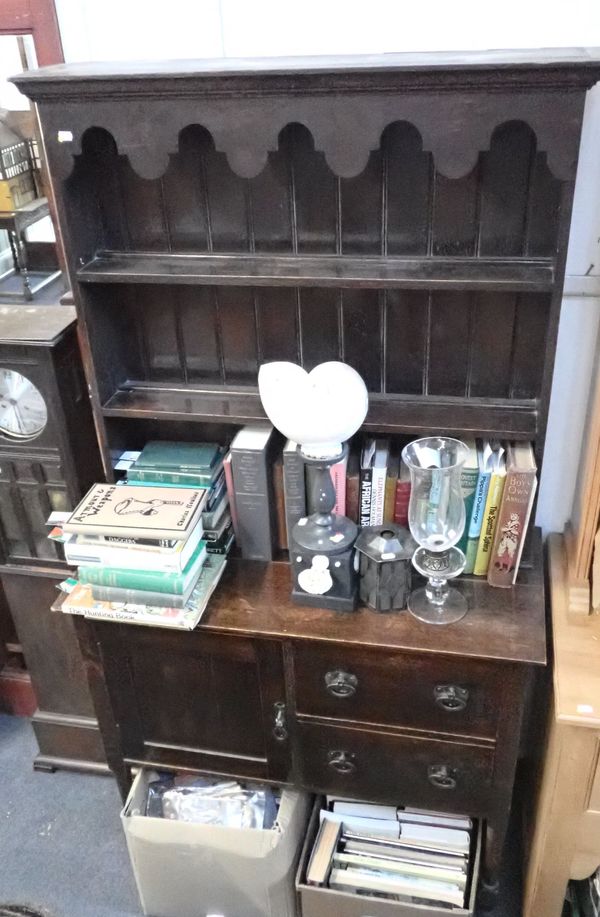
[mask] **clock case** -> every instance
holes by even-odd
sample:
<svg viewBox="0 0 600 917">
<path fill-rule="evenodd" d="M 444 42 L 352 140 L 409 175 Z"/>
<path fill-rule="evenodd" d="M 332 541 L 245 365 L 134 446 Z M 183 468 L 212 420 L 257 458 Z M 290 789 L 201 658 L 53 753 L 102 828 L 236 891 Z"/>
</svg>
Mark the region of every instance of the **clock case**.
<svg viewBox="0 0 600 917">
<path fill-rule="evenodd" d="M 46 521 L 53 508 L 72 509 L 95 481 L 104 479 L 87 388 L 79 350 L 75 311 L 71 306 L 18 306 L 0 307 L 0 369 L 11 369 L 24 375 L 38 388 L 47 405 L 48 421 L 41 433 L 24 441 L 0 432 L 0 581 L 39 706 L 31 719 L 40 750 L 33 764 L 38 769 L 52 770 L 59 767 L 107 774 L 104 751 L 72 618 L 50 611 L 60 581 L 72 573 L 65 563 L 61 545 L 49 540 Z"/>
<path fill-rule="evenodd" d="M 35 566 L 65 565 L 61 544 L 49 540 L 46 520 L 52 510 L 70 510 L 93 483 L 103 477 L 87 388 L 78 347 L 75 310 L 71 307 L 34 307 L 14 306 L 0 309 L 0 369 L 14 370 L 29 379 L 39 390 L 46 403 L 48 418 L 46 425 L 40 433 L 28 439 L 20 439 L 0 431 L 0 547 L 3 564 Z"/>
</svg>

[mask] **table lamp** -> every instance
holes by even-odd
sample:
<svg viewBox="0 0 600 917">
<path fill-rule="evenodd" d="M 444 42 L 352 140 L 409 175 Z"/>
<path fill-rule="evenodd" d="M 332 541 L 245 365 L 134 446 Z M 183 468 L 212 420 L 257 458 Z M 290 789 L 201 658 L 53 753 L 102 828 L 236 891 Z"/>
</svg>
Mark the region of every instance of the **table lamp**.
<svg viewBox="0 0 600 917">
<path fill-rule="evenodd" d="M 259 392 L 264 409 L 271 422 L 287 438 L 296 442 L 307 469 L 308 516 L 300 519 L 289 534 L 290 561 L 293 575 L 292 600 L 298 604 L 338 610 L 352 610 L 356 607 L 358 580 L 354 562 L 354 545 L 358 532 L 356 524 L 346 517 L 332 513 L 336 498 L 330 467 L 342 459 L 348 448 L 347 441 L 363 423 L 368 409 L 368 394 L 362 377 L 347 364 L 332 361 L 318 365 L 310 372 L 291 362 L 274 362 L 263 365 L 259 371 L 258 380 Z"/>
</svg>

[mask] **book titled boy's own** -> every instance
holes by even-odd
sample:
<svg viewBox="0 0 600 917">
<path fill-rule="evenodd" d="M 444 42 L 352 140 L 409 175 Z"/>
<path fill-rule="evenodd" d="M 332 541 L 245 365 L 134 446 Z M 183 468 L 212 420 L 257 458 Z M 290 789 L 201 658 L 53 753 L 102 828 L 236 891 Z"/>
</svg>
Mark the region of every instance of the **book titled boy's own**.
<svg viewBox="0 0 600 917">
<path fill-rule="evenodd" d="M 232 466 L 239 531 L 238 544 L 245 559 L 267 561 L 272 560 L 275 537 L 274 505 L 271 475 L 270 446 L 273 434 L 273 427 L 265 425 L 248 425 L 238 432 L 231 444 Z"/>
<path fill-rule="evenodd" d="M 498 517 L 496 532 L 488 569 L 488 581 L 491 586 L 508 587 L 514 584 L 518 572 L 537 485 L 535 457 L 531 443 L 516 443 L 508 445 L 506 474 L 503 496 Z"/>
<path fill-rule="evenodd" d="M 94 484 L 63 526 L 65 534 L 95 535 L 100 534 L 134 538 L 147 537 L 185 541 L 194 529 L 207 497 L 206 489 L 145 487 L 125 485 Z"/>
</svg>

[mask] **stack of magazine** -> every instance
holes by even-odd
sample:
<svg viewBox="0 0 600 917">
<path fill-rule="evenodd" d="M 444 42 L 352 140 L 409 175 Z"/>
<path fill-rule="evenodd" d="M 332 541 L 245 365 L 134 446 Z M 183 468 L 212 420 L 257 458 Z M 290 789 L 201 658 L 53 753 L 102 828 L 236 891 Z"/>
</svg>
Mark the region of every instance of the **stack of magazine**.
<svg viewBox="0 0 600 917">
<path fill-rule="evenodd" d="M 65 581 L 61 586 L 68 593 L 62 605 L 63 612 L 101 619 L 175 628 L 192 629 L 196 626 L 222 574 L 233 538 L 228 533 L 227 496 L 223 482 L 221 449 L 213 444 L 151 443 L 142 451 L 139 474 L 149 474 L 149 484 L 135 478 L 118 484 L 96 484 L 62 524 L 59 537 L 63 543 L 67 562 L 78 567 L 77 579 Z M 175 457 L 186 471 L 177 470 L 174 459 L 169 470 L 168 460 Z M 179 485 L 172 480 L 178 476 L 185 478 Z"/>
<path fill-rule="evenodd" d="M 307 869 L 306 878 L 308 884 L 323 886 L 355 894 L 448 908 L 465 907 L 469 883 L 474 822 L 470 818 L 423 811 L 416 809 L 364 803 L 328 797 L 326 808 L 321 809 L 319 829 Z"/>
</svg>

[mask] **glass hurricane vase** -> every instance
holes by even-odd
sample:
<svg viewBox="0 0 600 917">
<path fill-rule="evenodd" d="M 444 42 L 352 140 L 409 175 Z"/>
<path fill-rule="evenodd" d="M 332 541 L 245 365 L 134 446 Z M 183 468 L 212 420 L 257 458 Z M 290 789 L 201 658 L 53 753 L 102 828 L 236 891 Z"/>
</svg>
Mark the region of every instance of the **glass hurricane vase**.
<svg viewBox="0 0 600 917">
<path fill-rule="evenodd" d="M 411 560 L 417 572 L 427 579 L 426 585 L 412 592 L 409 598 L 408 607 L 411 614 L 422 621 L 433 624 L 448 624 L 458 621 L 465 615 L 468 606 L 465 598 L 458 590 L 449 586 L 447 581 L 461 574 L 465 566 L 465 554 L 456 546 L 463 534 L 465 523 L 465 509 L 461 486 L 461 471 L 468 454 L 468 448 L 462 441 L 446 437 L 428 437 L 409 443 L 401 454 L 411 474 L 411 492 L 408 516 L 410 532 L 419 545 Z"/>
</svg>

